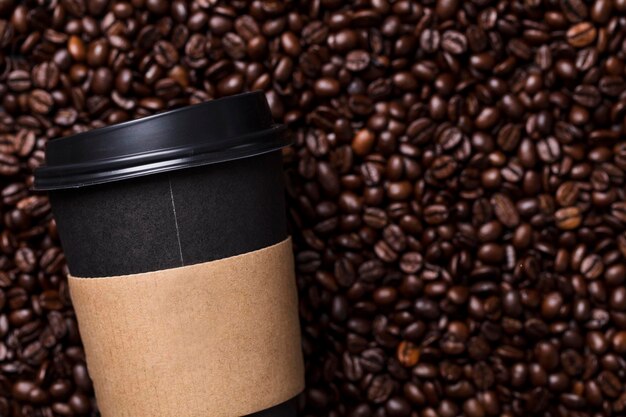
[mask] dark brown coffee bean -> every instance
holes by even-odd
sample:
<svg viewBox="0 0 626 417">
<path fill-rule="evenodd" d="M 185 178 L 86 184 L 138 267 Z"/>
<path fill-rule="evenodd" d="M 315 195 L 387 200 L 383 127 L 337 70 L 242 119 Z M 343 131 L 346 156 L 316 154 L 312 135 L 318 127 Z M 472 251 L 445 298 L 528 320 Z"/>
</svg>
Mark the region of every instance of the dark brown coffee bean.
<svg viewBox="0 0 626 417">
<path fill-rule="evenodd" d="M 258 25 L 252 16 L 246 15 L 238 17 L 235 21 L 235 28 L 238 34 L 245 39 L 249 40 L 260 34 L 260 30 Z"/>
<path fill-rule="evenodd" d="M 367 393 L 367 398 L 375 404 L 379 404 L 385 402 L 390 396 L 394 389 L 394 382 L 387 376 L 385 375 L 375 376 L 370 384 Z"/>
<path fill-rule="evenodd" d="M 497 138 L 497 142 L 500 147 L 505 151 L 512 151 L 516 149 L 520 141 L 521 137 L 521 127 L 513 124 L 506 124 L 499 130 Z"/>
<path fill-rule="evenodd" d="M 449 212 L 448 208 L 444 205 L 430 205 L 424 209 L 424 217 L 425 221 L 429 224 L 440 224 L 446 221 L 447 217 L 448 219 Z"/>
<path fill-rule="evenodd" d="M 568 207 L 557 210 L 555 214 L 555 220 L 556 224 L 559 229 L 568 230 L 576 229 L 581 225 L 582 219 L 581 213 L 579 207 Z"/>
<path fill-rule="evenodd" d="M 348 70 L 355 72 L 363 71 L 369 66 L 370 62 L 370 56 L 366 51 L 362 50 L 355 50 L 348 53 L 346 57 L 346 61 L 345 65 Z"/>
<path fill-rule="evenodd" d="M 354 48 L 357 42 L 357 38 L 355 32 L 349 29 L 343 29 L 333 36 L 330 41 L 331 46 L 334 50 L 339 51 L 348 51 Z"/>
<path fill-rule="evenodd" d="M 474 398 L 470 398 L 464 402 L 463 406 L 463 410 L 465 414 L 469 417 L 483 417 L 486 415 L 482 404 L 478 400 Z"/>
<path fill-rule="evenodd" d="M 461 32 L 450 30 L 443 33 L 441 44 L 442 49 L 452 54 L 458 55 L 466 52 L 467 48 L 467 39 Z"/>
<path fill-rule="evenodd" d="M 83 394 L 77 393 L 72 395 L 68 401 L 68 403 L 73 412 L 80 415 L 89 412 L 90 406 L 89 399 Z"/>
<path fill-rule="evenodd" d="M 395 86 L 400 89 L 405 91 L 409 91 L 414 90 L 417 86 L 417 81 L 413 75 L 409 72 L 399 72 L 393 76 L 392 80 Z"/>
<path fill-rule="evenodd" d="M 606 23 L 609 19 L 611 15 L 612 7 L 612 2 L 604 0 L 596 0 L 593 4 L 591 11 L 591 16 L 594 21 L 598 23 Z"/>
<path fill-rule="evenodd" d="M 463 133 L 458 128 L 454 127 L 450 127 L 445 129 L 438 135 L 437 140 L 441 147 L 445 150 L 450 150 L 454 148 L 462 142 L 463 138 Z"/>
<path fill-rule="evenodd" d="M 157 42 L 154 47 L 155 49 L 155 60 L 162 66 L 166 68 L 170 68 L 175 65 L 179 58 L 178 52 L 170 42 L 164 41 L 163 40 Z"/>
<path fill-rule="evenodd" d="M 569 181 L 564 183 L 557 189 L 556 194 L 556 200 L 560 205 L 565 207 L 574 205 L 578 199 L 579 195 L 579 186 L 575 182 Z"/>
<path fill-rule="evenodd" d="M 611 205 L 611 213 L 612 215 L 623 223 L 626 223 L 626 202 L 616 202 Z"/>
<path fill-rule="evenodd" d="M 587 71 L 593 67 L 597 63 L 598 57 L 598 53 L 596 49 L 592 47 L 590 47 L 579 50 L 576 57 L 575 67 L 580 71 Z"/>
<path fill-rule="evenodd" d="M 296 57 L 301 53 L 301 46 L 297 36 L 292 32 L 286 32 L 281 35 L 281 45 L 284 51 L 289 55 Z"/>
<path fill-rule="evenodd" d="M 473 380 L 476 387 L 482 390 L 486 390 L 490 388 L 495 382 L 495 374 L 492 369 L 487 363 L 483 362 L 479 362 L 472 368 L 473 374 Z"/>
<path fill-rule="evenodd" d="M 21 70 L 16 70 L 9 73 L 7 80 L 7 86 L 12 90 L 16 92 L 21 92 L 30 89 L 31 85 L 31 79 L 30 75 L 27 71 Z"/>
<path fill-rule="evenodd" d="M 374 146 L 376 139 L 374 134 L 370 131 L 366 129 L 362 129 L 356 133 L 352 141 L 352 148 L 355 153 L 362 156 L 368 154 Z"/>
<path fill-rule="evenodd" d="M 434 29 L 426 29 L 421 33 L 420 40 L 420 45 L 423 50 L 428 53 L 432 53 L 436 52 L 439 48 L 441 40 L 441 36 L 439 32 Z"/>
<path fill-rule="evenodd" d="M 318 179 L 325 191 L 332 195 L 339 193 L 340 187 L 339 180 L 333 168 L 329 164 L 324 162 L 320 162 L 317 169 L 318 175 Z"/>
<path fill-rule="evenodd" d="M 561 9 L 568 20 L 572 22 L 578 22 L 587 18 L 588 14 L 588 10 L 586 4 L 581 0 L 560 0 Z"/>
<path fill-rule="evenodd" d="M 17 158 L 11 155 L 0 153 L 0 175 L 5 176 L 10 176 L 14 175 L 18 173 L 20 169 L 19 162 Z"/>
<path fill-rule="evenodd" d="M 327 97 L 334 96 L 338 94 L 340 90 L 340 86 L 338 82 L 334 79 L 330 78 L 323 78 L 316 81 L 314 88 L 316 95 L 323 97 Z"/>
<path fill-rule="evenodd" d="M 394 201 L 400 201 L 408 199 L 412 193 L 412 189 L 411 184 L 407 181 L 402 181 L 398 182 L 393 182 L 388 184 L 387 191 L 388 198 Z"/>
<path fill-rule="evenodd" d="M 395 262 L 397 258 L 397 254 L 387 243 L 383 241 L 379 241 L 374 247 L 374 251 L 377 256 L 383 261 L 388 263 Z"/>
<path fill-rule="evenodd" d="M 584 359 L 579 353 L 574 350 L 570 349 L 565 351 L 561 355 L 561 365 L 566 373 L 571 376 L 576 376 L 581 374 L 584 370 Z"/>
<path fill-rule="evenodd" d="M 566 34 L 566 38 L 568 43 L 574 47 L 581 48 L 586 46 L 592 43 L 596 39 L 597 31 L 593 24 L 588 22 L 581 22 L 569 28 Z"/>
<path fill-rule="evenodd" d="M 617 96 L 621 94 L 626 88 L 626 83 L 623 78 L 615 76 L 605 76 L 600 79 L 599 86 L 600 91 L 605 94 L 609 96 Z"/>
<path fill-rule="evenodd" d="M 105 39 L 101 39 L 89 43 L 86 58 L 87 62 L 90 66 L 97 67 L 106 65 L 107 61 L 109 57 L 110 49 L 109 45 Z"/>
<path fill-rule="evenodd" d="M 615 398 L 622 393 L 623 389 L 622 383 L 619 380 L 612 372 L 608 371 L 602 371 L 598 376 L 597 380 L 600 388 L 603 394 L 610 398 Z"/>
<path fill-rule="evenodd" d="M 85 14 L 86 10 L 85 0 L 62 0 L 61 3 L 64 9 L 70 14 L 76 17 L 81 17 Z"/>
<path fill-rule="evenodd" d="M 52 96 L 46 91 L 41 89 L 37 89 L 32 91 L 29 96 L 28 103 L 31 110 L 36 113 L 45 114 L 49 113 L 53 107 L 54 103 Z"/>
<path fill-rule="evenodd" d="M 444 179 L 450 177 L 455 172 L 457 165 L 454 159 L 450 156 L 446 155 L 442 155 L 435 160 L 430 168 L 433 176 L 438 179 Z"/>
<path fill-rule="evenodd" d="M 246 53 L 246 43 L 241 37 L 234 33 L 227 33 L 222 40 L 225 50 L 228 55 L 234 59 L 240 59 L 244 57 Z"/>
<path fill-rule="evenodd" d="M 423 263 L 422 255 L 417 252 L 408 252 L 403 254 L 400 261 L 400 267 L 403 272 L 408 273 L 415 273 L 419 271 L 422 267 Z"/>
<path fill-rule="evenodd" d="M 57 67 L 54 63 L 50 62 L 44 62 L 34 67 L 32 73 L 33 84 L 37 87 L 46 90 L 50 90 L 54 89 L 57 85 L 59 81 L 59 71 Z"/>
<path fill-rule="evenodd" d="M 592 254 L 585 257 L 581 263 L 580 268 L 580 272 L 588 279 L 592 280 L 597 278 L 601 275 L 604 270 L 604 266 L 601 259 L 598 255 Z"/>
<path fill-rule="evenodd" d="M 54 120 L 56 124 L 66 127 L 72 126 L 76 121 L 78 117 L 78 113 L 75 109 L 71 108 L 61 109 L 56 112 Z"/>
<path fill-rule="evenodd" d="M 71 57 L 76 61 L 81 61 L 85 60 L 86 52 L 84 43 L 80 37 L 73 35 L 68 39 L 67 49 Z"/>
<path fill-rule="evenodd" d="M 508 227 L 512 227 L 516 226 L 519 222 L 519 214 L 517 210 L 511 200 L 506 195 L 502 194 L 495 194 L 491 200 L 491 204 L 493 208 L 495 214 L 499 221 L 503 224 Z"/>
<path fill-rule="evenodd" d="M 393 417 L 405 417 L 410 415 L 412 409 L 410 404 L 407 400 L 402 397 L 393 397 L 389 399 L 385 405 L 385 409 L 388 416 Z"/>
<path fill-rule="evenodd" d="M 113 75 L 109 68 L 101 67 L 96 70 L 93 76 L 91 85 L 91 89 L 93 93 L 100 95 L 105 95 L 109 93 L 113 87 Z"/>
<path fill-rule="evenodd" d="M 626 332 L 624 331 L 619 331 L 613 336 L 612 341 L 612 346 L 614 351 L 619 354 L 624 354 L 626 351 Z"/>
<path fill-rule="evenodd" d="M 19 400 L 24 401 L 28 401 L 30 392 L 37 387 L 32 382 L 28 381 L 17 381 L 12 388 L 12 395 Z"/>
<path fill-rule="evenodd" d="M 407 367 L 411 367 L 417 364 L 419 360 L 420 356 L 420 352 L 419 348 L 412 343 L 407 341 L 402 341 L 398 346 L 397 353 L 397 357 L 399 361 L 403 366 Z"/>
<path fill-rule="evenodd" d="M 558 141 L 553 137 L 548 137 L 548 138 L 541 140 L 537 143 L 537 153 L 540 159 L 548 163 L 555 162 L 560 158 L 561 154 L 561 147 Z"/>
<path fill-rule="evenodd" d="M 576 88 L 574 93 L 573 98 L 577 103 L 585 107 L 594 108 L 601 103 L 601 97 L 600 93 L 596 87 L 588 85 L 581 85 Z"/>
<path fill-rule="evenodd" d="M 326 41 L 328 34 L 328 27 L 324 25 L 322 21 L 312 21 L 311 23 L 307 24 L 304 28 L 302 32 L 303 39 L 308 45 L 320 44 Z"/>
<path fill-rule="evenodd" d="M 442 20 L 453 18 L 460 5 L 459 1 L 453 0 L 441 0 L 437 2 L 435 11 L 439 18 L 444 19 Z"/>
</svg>

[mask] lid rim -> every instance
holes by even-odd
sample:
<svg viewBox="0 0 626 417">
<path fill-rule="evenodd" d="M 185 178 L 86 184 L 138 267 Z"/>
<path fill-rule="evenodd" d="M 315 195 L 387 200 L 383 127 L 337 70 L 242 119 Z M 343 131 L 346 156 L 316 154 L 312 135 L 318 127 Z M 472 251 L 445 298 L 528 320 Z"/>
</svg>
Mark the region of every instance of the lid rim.
<svg viewBox="0 0 626 417">
<path fill-rule="evenodd" d="M 58 165 L 43 165 L 37 168 L 38 175 L 48 177 L 57 176 L 59 173 L 64 175 L 76 173 L 76 174 L 92 172 L 97 172 L 101 170 L 112 170 L 119 166 L 122 167 L 130 165 L 137 166 L 169 159 L 175 159 L 186 154 L 203 154 L 227 151 L 236 147 L 244 145 L 254 145 L 253 140 L 260 140 L 271 134 L 283 135 L 287 127 L 283 125 L 275 125 L 268 129 L 232 138 L 227 138 L 218 142 L 211 142 L 204 145 L 191 145 L 161 149 L 91 161 L 72 164 Z"/>
<path fill-rule="evenodd" d="M 49 190 L 79 187 L 158 172 L 164 169 L 183 169 L 187 166 L 224 162 L 237 158 L 251 157 L 270 148 L 279 149 L 290 144 L 285 125 L 274 123 L 267 99 L 263 91 L 254 91 L 208 101 L 117 124 L 82 132 L 66 137 L 50 140 L 47 144 L 45 161 L 43 165 L 35 169 L 32 190 Z"/>
<path fill-rule="evenodd" d="M 69 176 L 36 176 L 31 190 L 38 191 L 50 191 L 79 188 L 131 179 L 151 175 L 228 162 L 257 156 L 279 150 L 291 144 L 290 140 L 283 137 L 276 141 L 229 149 L 224 152 L 211 152 L 198 154 L 191 156 L 182 156 L 178 158 L 171 158 L 149 164 L 140 164 L 115 170 L 101 171 L 89 173 L 80 173 Z"/>
</svg>

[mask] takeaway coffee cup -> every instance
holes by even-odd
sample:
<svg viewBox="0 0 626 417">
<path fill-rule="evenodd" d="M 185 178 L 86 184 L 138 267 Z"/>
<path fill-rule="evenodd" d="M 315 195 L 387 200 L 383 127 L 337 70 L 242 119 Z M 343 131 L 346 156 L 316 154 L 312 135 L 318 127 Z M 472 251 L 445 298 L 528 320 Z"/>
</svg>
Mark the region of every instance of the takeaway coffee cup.
<svg viewBox="0 0 626 417">
<path fill-rule="evenodd" d="M 294 397 L 303 389 L 304 380 L 292 252 L 286 228 L 281 159 L 281 149 L 289 144 L 284 126 L 274 124 L 263 92 L 256 92 L 220 99 L 48 142 L 46 165 L 36 170 L 34 189 L 47 190 L 70 271 L 69 284 L 102 417 L 233 417 L 251 414 L 266 417 L 290 417 L 295 415 Z"/>
</svg>

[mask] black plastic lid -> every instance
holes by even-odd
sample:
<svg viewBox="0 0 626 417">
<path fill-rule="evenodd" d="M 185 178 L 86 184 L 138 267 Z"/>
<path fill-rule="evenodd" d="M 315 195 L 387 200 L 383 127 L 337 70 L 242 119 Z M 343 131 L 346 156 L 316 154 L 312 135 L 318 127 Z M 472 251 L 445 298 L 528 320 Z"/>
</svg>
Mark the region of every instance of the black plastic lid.
<svg viewBox="0 0 626 417">
<path fill-rule="evenodd" d="M 35 169 L 34 190 L 50 190 L 80 187 L 191 167 L 228 161 L 257 155 L 277 150 L 289 144 L 285 126 L 274 124 L 264 92 L 252 92 L 215 100 L 135 120 L 49 141 L 46 152 L 46 165 Z"/>
</svg>

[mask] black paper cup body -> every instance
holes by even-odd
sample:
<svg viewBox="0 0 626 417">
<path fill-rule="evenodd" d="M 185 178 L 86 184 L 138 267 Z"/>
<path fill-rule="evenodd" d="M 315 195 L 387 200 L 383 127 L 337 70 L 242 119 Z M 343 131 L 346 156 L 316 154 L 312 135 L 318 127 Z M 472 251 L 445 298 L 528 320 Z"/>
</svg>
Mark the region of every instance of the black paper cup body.
<svg viewBox="0 0 626 417">
<path fill-rule="evenodd" d="M 245 253 L 278 243 L 286 238 L 285 214 L 280 150 L 269 153 L 228 162 L 180 170 L 81 188 L 50 191 L 50 200 L 70 271 L 75 277 L 104 277 L 140 273 L 211 261 Z"/>
<path fill-rule="evenodd" d="M 140 138 L 144 143 L 138 147 L 130 133 L 153 129 L 140 123 L 127 132 L 123 124 L 99 130 L 112 129 L 88 143 L 90 131 L 79 138 L 63 138 L 64 143 L 56 150 L 54 140 L 48 145 L 47 166 L 36 174 L 35 189 L 48 190 L 53 213 L 70 272 L 73 276 L 98 278 L 157 271 L 227 258 L 272 246 L 287 239 L 282 167 L 282 148 L 288 144 L 284 130 L 272 123 L 263 93 L 250 93 L 153 116 L 166 131 L 156 146 L 147 138 Z M 294 399 L 251 415 L 260 417 L 291 417 L 296 415 Z M 81 159 L 80 151 L 101 145 L 110 147 L 107 151 Z M 177 118 L 190 109 L 198 114 Z M 195 138 L 176 139 L 177 133 Z M 111 138 L 114 143 L 108 145 L 102 141 Z M 62 175 L 65 163 L 69 175 Z M 71 140 L 78 140 L 77 151 Z M 107 170 L 107 161 L 113 168 Z"/>
</svg>

